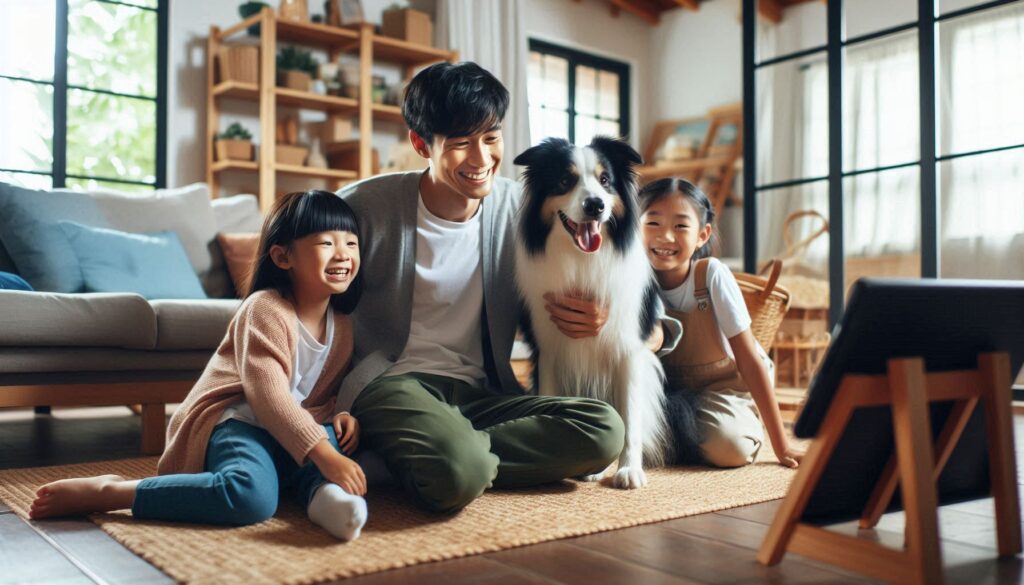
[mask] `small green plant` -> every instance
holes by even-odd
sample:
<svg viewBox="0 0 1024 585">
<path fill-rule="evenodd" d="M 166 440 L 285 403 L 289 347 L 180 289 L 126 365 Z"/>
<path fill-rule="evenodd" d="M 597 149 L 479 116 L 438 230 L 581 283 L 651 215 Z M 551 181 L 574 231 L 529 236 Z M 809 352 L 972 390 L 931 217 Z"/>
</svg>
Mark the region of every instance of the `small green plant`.
<svg viewBox="0 0 1024 585">
<path fill-rule="evenodd" d="M 218 135 L 218 139 L 229 140 L 252 140 L 252 134 L 239 123 L 235 122 L 230 125 L 226 130 Z"/>
<path fill-rule="evenodd" d="M 316 77 L 318 65 L 310 51 L 288 46 L 280 50 L 277 57 L 277 68 L 281 71 L 292 70 L 303 71 L 307 73 L 312 77 Z"/>
</svg>

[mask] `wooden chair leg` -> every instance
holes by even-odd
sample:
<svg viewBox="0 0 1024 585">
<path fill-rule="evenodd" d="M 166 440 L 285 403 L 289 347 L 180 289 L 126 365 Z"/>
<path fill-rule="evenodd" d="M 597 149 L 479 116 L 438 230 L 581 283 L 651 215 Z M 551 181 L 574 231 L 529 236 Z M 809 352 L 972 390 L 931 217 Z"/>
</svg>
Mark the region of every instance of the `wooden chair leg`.
<svg viewBox="0 0 1024 585">
<path fill-rule="evenodd" d="M 1000 557 L 1013 556 L 1022 551 L 1019 496 L 1017 489 L 1017 472 L 1014 450 L 1011 376 L 1009 358 L 1007 353 L 980 354 L 978 364 L 982 377 L 986 382 L 984 404 L 991 480 L 997 526 L 997 543 Z"/>
<path fill-rule="evenodd" d="M 961 401 L 957 401 L 950 413 L 942 432 L 936 442 L 936 459 L 934 467 L 933 477 L 936 482 L 959 440 L 978 402 L 977 398 Z M 859 522 L 859 527 L 863 529 L 874 528 L 889 505 L 898 484 L 897 472 L 897 461 L 894 453 L 888 462 Z"/>
<path fill-rule="evenodd" d="M 142 404 L 142 411 L 141 419 L 142 427 L 142 452 L 146 455 L 158 455 L 162 454 L 165 444 L 165 405 L 161 403 L 159 404 Z"/>
<path fill-rule="evenodd" d="M 923 358 L 891 359 L 888 369 L 897 455 L 906 521 L 905 533 L 914 582 L 924 585 L 942 585 L 943 576 L 938 527 L 936 486 L 933 479 L 934 459 L 926 389 L 924 362 Z"/>
<path fill-rule="evenodd" d="M 785 498 L 773 521 L 757 555 L 758 561 L 765 565 L 776 565 L 782 558 L 793 535 L 794 530 L 826 466 L 827 461 L 838 444 L 852 411 L 842 392 L 834 401 L 825 420 L 823 421 L 817 437 L 812 443 L 801 464 Z"/>
</svg>

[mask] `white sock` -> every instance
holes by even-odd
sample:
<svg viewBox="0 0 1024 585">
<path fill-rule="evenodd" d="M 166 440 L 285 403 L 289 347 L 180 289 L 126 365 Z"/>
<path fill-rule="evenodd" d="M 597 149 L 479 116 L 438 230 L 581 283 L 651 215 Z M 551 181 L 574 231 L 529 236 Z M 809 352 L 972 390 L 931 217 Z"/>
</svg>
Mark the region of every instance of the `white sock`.
<svg viewBox="0 0 1024 585">
<path fill-rule="evenodd" d="M 349 541 L 357 539 L 367 519 L 367 507 L 365 499 L 360 496 L 350 494 L 338 485 L 331 483 L 325 483 L 317 489 L 307 508 L 308 518 L 313 522 L 341 540 Z"/>
</svg>

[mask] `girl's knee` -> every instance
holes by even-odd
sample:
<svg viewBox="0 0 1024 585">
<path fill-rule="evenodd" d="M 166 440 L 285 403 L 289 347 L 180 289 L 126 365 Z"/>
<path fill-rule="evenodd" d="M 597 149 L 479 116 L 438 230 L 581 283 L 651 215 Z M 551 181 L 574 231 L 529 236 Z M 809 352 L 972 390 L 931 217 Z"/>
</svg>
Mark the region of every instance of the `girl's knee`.
<svg viewBox="0 0 1024 585">
<path fill-rule="evenodd" d="M 241 469 L 232 469 L 219 474 L 221 498 L 223 506 L 225 523 L 239 526 L 260 523 L 270 518 L 275 514 L 278 503 L 278 487 L 276 479 L 270 481 L 262 480 L 253 474 Z"/>
<path fill-rule="evenodd" d="M 762 445 L 762 441 L 756 437 L 732 435 L 716 435 L 700 445 L 705 461 L 712 466 L 727 468 L 740 467 L 752 463 L 755 459 Z"/>
</svg>

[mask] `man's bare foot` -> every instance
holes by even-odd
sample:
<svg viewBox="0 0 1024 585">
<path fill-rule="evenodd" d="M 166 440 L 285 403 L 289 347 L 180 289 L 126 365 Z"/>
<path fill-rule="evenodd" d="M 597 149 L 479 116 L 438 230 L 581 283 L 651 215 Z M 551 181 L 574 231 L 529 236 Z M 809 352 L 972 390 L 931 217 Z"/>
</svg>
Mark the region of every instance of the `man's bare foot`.
<svg viewBox="0 0 1024 585">
<path fill-rule="evenodd" d="M 30 518 L 35 519 L 109 511 L 128 508 L 133 504 L 136 481 L 128 481 L 117 475 L 104 475 L 94 477 L 60 480 L 44 485 L 37 490 L 36 497 L 31 506 L 29 514 Z"/>
</svg>

